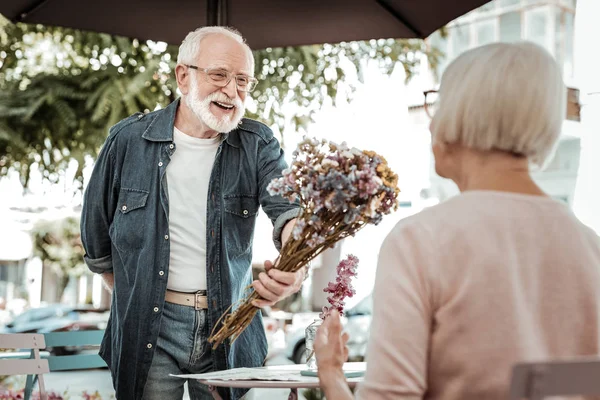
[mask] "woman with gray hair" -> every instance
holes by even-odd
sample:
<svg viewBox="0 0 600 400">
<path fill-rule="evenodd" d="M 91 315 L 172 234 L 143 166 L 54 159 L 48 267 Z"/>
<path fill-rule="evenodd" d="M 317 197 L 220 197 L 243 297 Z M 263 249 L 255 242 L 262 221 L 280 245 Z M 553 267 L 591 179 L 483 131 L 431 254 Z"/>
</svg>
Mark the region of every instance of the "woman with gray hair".
<svg viewBox="0 0 600 400">
<path fill-rule="evenodd" d="M 374 294 L 374 311 L 368 350 L 368 366 L 364 382 L 358 389 L 357 397 L 361 399 L 423 399 L 470 400 L 507 398 L 512 366 L 517 362 L 600 354 L 600 241 L 597 235 L 578 220 L 567 206 L 550 198 L 532 179 L 529 166 L 542 167 L 552 156 L 565 114 L 566 91 L 559 66 L 545 50 L 531 43 L 505 44 L 498 43 L 484 46 L 466 52 L 449 65 L 441 81 L 438 107 L 430 126 L 436 171 L 440 176 L 454 180 L 462 194 L 398 223 L 385 240 L 380 251 Z M 320 381 L 328 398 L 339 400 L 351 398 L 341 367 L 345 359 L 347 335 L 343 335 L 339 317 L 336 313 L 326 319 L 318 332 L 315 346 Z"/>
</svg>

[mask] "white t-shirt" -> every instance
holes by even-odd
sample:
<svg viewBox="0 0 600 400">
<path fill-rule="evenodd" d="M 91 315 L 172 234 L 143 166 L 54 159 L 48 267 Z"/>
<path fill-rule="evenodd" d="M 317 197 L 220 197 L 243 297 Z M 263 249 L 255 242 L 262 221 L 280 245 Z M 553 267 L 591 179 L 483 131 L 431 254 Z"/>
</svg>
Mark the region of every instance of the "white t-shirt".
<svg viewBox="0 0 600 400">
<path fill-rule="evenodd" d="M 206 280 L 206 233 L 207 197 L 210 178 L 217 150 L 219 146 L 219 138 L 203 139 L 192 137 L 174 127 L 174 140 L 176 148 L 166 171 L 169 201 L 170 261 L 167 288 L 171 290 L 183 292 L 194 292 L 207 289 Z"/>
</svg>

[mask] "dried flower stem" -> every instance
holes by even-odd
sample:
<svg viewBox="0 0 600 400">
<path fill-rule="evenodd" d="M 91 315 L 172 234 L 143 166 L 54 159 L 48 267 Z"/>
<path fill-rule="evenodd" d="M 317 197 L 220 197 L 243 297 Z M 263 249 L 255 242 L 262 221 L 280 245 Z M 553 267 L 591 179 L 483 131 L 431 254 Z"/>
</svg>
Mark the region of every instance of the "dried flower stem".
<svg viewBox="0 0 600 400">
<path fill-rule="evenodd" d="M 328 248 L 333 246 L 336 242 L 346 237 L 353 235 L 368 224 L 361 221 L 354 223 L 349 226 L 341 223 L 345 215 L 341 214 L 332 213 L 331 218 L 324 222 L 322 226 L 330 226 L 331 233 L 326 237 L 325 242 L 315 248 L 303 246 L 303 239 L 295 240 L 291 238 L 287 241 L 282 249 L 279 263 L 275 268 L 287 272 L 296 272 Z M 212 330 L 209 340 L 214 349 L 228 338 L 233 342 L 245 329 L 250 323 L 259 309 L 252 304 L 252 301 L 262 299 L 253 289 L 252 292 L 233 313 L 227 315 L 223 314 Z M 307 238 L 311 236 L 314 231 L 308 227 L 304 231 L 302 236 Z M 234 306 L 230 306 L 226 313 L 233 307 Z M 218 326 L 222 320 L 222 326 Z"/>
</svg>

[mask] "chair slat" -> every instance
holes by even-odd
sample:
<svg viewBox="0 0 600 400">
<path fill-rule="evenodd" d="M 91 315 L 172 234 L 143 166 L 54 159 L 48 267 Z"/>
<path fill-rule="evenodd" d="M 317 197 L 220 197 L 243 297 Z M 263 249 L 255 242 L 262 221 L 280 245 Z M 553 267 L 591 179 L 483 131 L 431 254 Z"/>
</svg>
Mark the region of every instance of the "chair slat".
<svg viewBox="0 0 600 400">
<path fill-rule="evenodd" d="M 93 331 L 82 331 L 60 332 L 45 333 L 45 342 L 47 347 L 72 346 L 99 345 L 104 337 L 104 330 L 95 330 Z"/>
<path fill-rule="evenodd" d="M 48 360 L 24 359 L 0 359 L 0 375 L 11 375 L 34 374 L 41 374 L 50 372 Z"/>
<path fill-rule="evenodd" d="M 510 399 L 516 399 L 529 398 L 536 399 L 553 396 L 579 396 L 600 395 L 600 358 L 582 357 L 574 360 L 558 360 L 535 363 L 521 363 L 516 365 L 513 370 L 510 392 Z"/>
<path fill-rule="evenodd" d="M 0 334 L 0 348 L 11 349 L 42 349 L 46 347 L 46 343 L 43 334 Z"/>
<path fill-rule="evenodd" d="M 55 371 L 74 370 L 106 367 L 106 364 L 100 356 L 96 354 L 78 354 L 80 355 L 58 356 L 50 356 L 48 360 L 50 371 Z"/>
</svg>

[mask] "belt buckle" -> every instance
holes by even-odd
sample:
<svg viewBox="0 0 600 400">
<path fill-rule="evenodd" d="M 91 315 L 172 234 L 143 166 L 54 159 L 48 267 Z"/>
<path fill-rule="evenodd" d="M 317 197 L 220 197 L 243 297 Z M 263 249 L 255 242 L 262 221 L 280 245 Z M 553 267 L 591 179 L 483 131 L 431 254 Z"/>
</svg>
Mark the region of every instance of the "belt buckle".
<svg viewBox="0 0 600 400">
<path fill-rule="evenodd" d="M 195 298 L 195 302 L 194 307 L 196 311 L 202 310 L 204 308 L 202 308 L 200 303 L 201 301 L 201 297 L 205 296 L 203 293 L 203 291 L 199 291 L 195 293 L 194 294 Z"/>
</svg>

